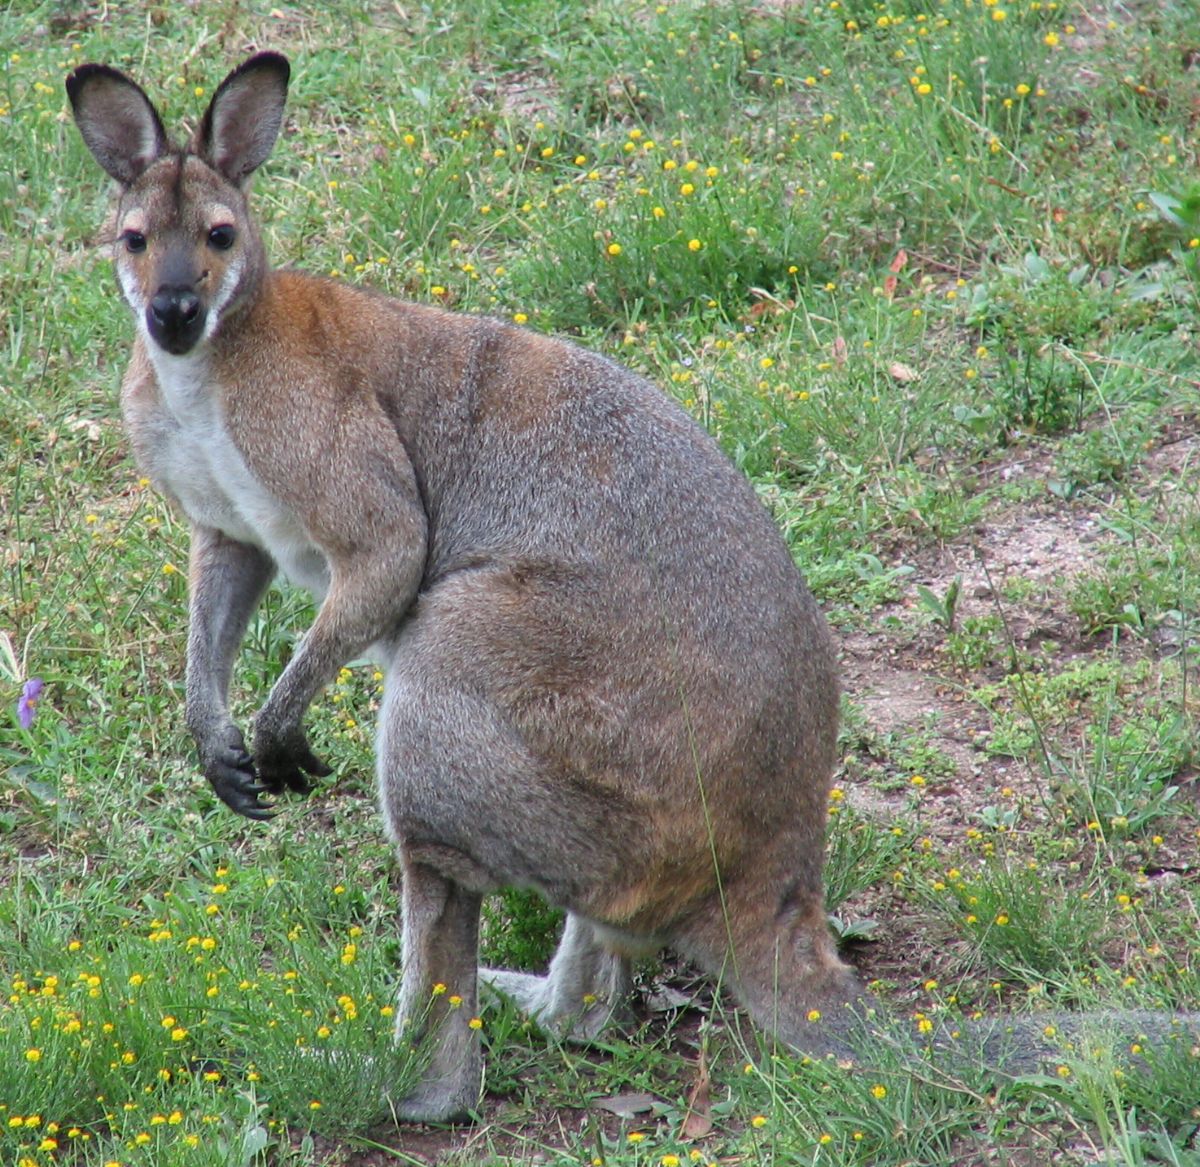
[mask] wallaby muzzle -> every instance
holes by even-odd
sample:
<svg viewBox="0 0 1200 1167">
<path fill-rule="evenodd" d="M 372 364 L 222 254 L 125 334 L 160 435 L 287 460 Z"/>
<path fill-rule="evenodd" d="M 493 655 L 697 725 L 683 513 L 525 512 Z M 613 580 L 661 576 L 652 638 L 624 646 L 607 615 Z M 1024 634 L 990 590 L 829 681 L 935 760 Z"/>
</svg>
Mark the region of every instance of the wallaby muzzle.
<svg viewBox="0 0 1200 1167">
<path fill-rule="evenodd" d="M 184 355 L 192 349 L 203 333 L 206 317 L 206 313 L 200 299 L 189 286 L 162 285 L 146 309 L 146 322 L 150 335 L 159 346 L 173 355 Z"/>
</svg>

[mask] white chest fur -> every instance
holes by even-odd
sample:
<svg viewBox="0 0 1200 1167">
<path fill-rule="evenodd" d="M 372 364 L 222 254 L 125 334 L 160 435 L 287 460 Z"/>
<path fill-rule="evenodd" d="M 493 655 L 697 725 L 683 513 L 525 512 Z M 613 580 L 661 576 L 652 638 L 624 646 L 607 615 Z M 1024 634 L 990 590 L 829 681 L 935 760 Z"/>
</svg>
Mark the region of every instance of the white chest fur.
<svg viewBox="0 0 1200 1167">
<path fill-rule="evenodd" d="M 216 528 L 233 539 L 264 548 L 292 582 L 307 589 L 320 601 L 328 588 L 329 576 L 325 558 L 295 513 L 268 491 L 254 475 L 232 439 L 220 408 L 206 358 L 200 353 L 178 358 L 148 345 L 161 392 L 162 412 L 157 421 L 151 452 L 154 475 L 178 501 L 191 521 Z"/>
</svg>

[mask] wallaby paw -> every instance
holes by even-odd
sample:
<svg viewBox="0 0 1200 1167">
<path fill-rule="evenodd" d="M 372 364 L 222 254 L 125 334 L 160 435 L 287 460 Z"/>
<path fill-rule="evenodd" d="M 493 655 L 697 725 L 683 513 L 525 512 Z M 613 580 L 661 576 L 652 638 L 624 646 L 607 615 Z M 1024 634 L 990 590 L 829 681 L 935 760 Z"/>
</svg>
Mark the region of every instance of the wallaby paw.
<svg viewBox="0 0 1200 1167">
<path fill-rule="evenodd" d="M 409 1093 L 394 1098 L 385 1086 L 376 1096 L 397 1122 L 420 1123 L 449 1123 L 469 1121 L 479 1099 L 481 1074 L 468 1071 L 451 1079 L 437 1079 L 420 1083 Z M 345 1051 L 304 1049 L 298 1052 L 304 1061 L 319 1061 L 354 1079 L 372 1082 L 377 1090 L 380 1077 L 386 1072 L 386 1064 L 369 1055 L 352 1054 Z"/>
<path fill-rule="evenodd" d="M 320 778 L 332 775 L 332 769 L 313 752 L 302 729 L 297 728 L 287 734 L 275 735 L 265 724 L 256 728 L 254 743 L 254 762 L 259 782 L 271 793 L 277 795 L 289 790 L 301 795 L 307 795 L 314 788 L 309 776 Z"/>
<path fill-rule="evenodd" d="M 201 769 L 219 798 L 234 811 L 248 818 L 262 821 L 270 818 L 274 814 L 271 804 L 262 798 L 270 791 L 260 780 L 254 763 L 246 749 L 242 732 L 230 722 L 213 729 L 195 727 L 192 732 L 197 739 Z"/>
</svg>

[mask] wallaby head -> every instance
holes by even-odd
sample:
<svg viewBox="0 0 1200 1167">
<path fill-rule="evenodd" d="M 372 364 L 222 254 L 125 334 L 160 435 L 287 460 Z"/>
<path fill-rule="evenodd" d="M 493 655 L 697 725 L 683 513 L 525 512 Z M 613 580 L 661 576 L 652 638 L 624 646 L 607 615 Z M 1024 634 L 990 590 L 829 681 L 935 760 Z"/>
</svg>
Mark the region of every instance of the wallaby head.
<svg viewBox="0 0 1200 1167">
<path fill-rule="evenodd" d="M 159 114 L 143 90 L 123 73 L 106 65 L 84 64 L 67 78 L 67 90 L 81 135 L 97 161 L 122 187 L 115 214 L 114 259 L 120 285 L 151 347 L 181 357 L 217 334 L 223 320 L 253 297 L 267 264 L 259 235 L 245 199 L 248 179 L 270 154 L 282 124 L 289 72 L 288 61 L 280 54 L 265 52 L 251 57 L 222 81 L 190 142 L 182 149 L 171 146 Z"/>
</svg>

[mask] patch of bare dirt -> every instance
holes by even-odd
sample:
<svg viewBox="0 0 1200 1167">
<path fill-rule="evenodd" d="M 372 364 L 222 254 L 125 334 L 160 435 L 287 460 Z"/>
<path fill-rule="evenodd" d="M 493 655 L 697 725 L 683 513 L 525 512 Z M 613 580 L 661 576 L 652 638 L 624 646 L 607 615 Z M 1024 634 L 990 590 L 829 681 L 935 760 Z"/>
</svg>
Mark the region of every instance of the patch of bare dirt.
<svg viewBox="0 0 1200 1167">
<path fill-rule="evenodd" d="M 530 127 L 539 122 L 550 124 L 558 121 L 562 98 L 560 90 L 554 80 L 533 69 L 525 69 L 490 78 L 481 77 L 472 88 L 473 95 L 480 101 L 498 106 L 503 116 L 517 125 Z"/>
<path fill-rule="evenodd" d="M 1169 431 L 1155 447 L 1146 453 L 1140 467 L 1141 477 L 1145 482 L 1158 485 L 1168 495 L 1177 495 L 1181 485 L 1187 482 L 1200 456 L 1200 436 L 1197 432 L 1194 419 L 1188 419 Z"/>
<path fill-rule="evenodd" d="M 998 636 L 1029 660 L 1042 662 L 1053 671 L 1112 647 L 1111 636 L 1086 637 L 1068 602 L 1072 587 L 1082 578 L 1099 571 L 1118 543 L 1110 525 L 1115 510 L 1102 495 L 1062 499 L 1049 490 L 1054 475 L 1050 460 L 1034 451 L 1015 454 L 989 471 L 1005 479 L 1045 480 L 1048 489 L 1037 501 L 999 509 L 967 533 L 940 546 L 898 551 L 887 567 L 912 566 L 911 584 L 901 601 L 884 607 L 870 626 L 841 636 L 843 677 L 846 693 L 865 725 L 862 747 L 869 755 L 872 741 L 892 742 L 925 736 L 936 749 L 944 772 L 929 780 L 921 801 L 921 832 L 930 838 L 960 845 L 967 828 L 980 826 L 983 809 L 1020 801 L 1031 807 L 1044 806 L 1046 776 L 1038 763 L 996 754 L 988 748 L 991 715 L 971 695 L 978 686 L 1001 680 L 1012 668 L 1007 648 L 988 661 L 964 670 L 947 651 L 947 630 L 934 621 L 915 593 L 917 584 L 944 598 L 956 580 L 962 583 L 954 618 L 957 629 L 973 619 L 990 618 Z M 862 974 L 911 985 L 926 975 L 938 938 L 913 934 L 911 905 L 885 887 L 864 895 L 850 907 L 887 921 L 878 941 L 854 953 Z M 1195 491 L 1186 485 L 1200 452 L 1200 438 L 1192 426 L 1182 426 L 1143 454 L 1133 480 L 1126 486 L 1164 510 L 1195 506 Z M 864 814 L 884 821 L 912 799 L 903 774 L 896 774 L 895 793 L 880 793 L 876 782 L 854 781 L 865 765 L 850 766 L 844 786 L 848 798 Z M 1190 824 L 1167 832 L 1163 855 L 1195 847 Z M 1126 637 L 1117 647 L 1128 658 L 1159 655 L 1155 643 Z"/>
</svg>

